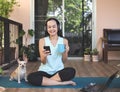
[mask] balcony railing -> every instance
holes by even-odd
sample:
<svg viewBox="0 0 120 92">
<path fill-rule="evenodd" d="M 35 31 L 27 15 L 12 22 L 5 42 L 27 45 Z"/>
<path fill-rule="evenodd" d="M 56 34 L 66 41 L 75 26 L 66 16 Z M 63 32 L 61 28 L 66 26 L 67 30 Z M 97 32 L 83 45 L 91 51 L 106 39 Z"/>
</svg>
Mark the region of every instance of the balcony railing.
<svg viewBox="0 0 120 92">
<path fill-rule="evenodd" d="M 16 42 L 15 44 L 17 37 L 18 39 L 19 31 L 23 30 L 22 29 L 22 24 L 18 22 L 5 18 L 0 16 L 0 65 L 8 63 L 6 64 L 10 64 L 11 62 L 12 61 L 16 59 L 19 55 L 19 50 L 21 46 L 16 44 Z M 21 39 L 22 41 L 22 38 Z"/>
</svg>

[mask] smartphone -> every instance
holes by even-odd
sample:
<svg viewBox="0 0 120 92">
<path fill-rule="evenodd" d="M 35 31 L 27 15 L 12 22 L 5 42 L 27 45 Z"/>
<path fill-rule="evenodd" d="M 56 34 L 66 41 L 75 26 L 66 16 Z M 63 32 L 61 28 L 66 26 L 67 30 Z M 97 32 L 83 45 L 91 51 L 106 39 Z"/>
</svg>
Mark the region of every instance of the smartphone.
<svg viewBox="0 0 120 92">
<path fill-rule="evenodd" d="M 50 46 L 44 46 L 44 48 L 46 51 L 50 51 L 50 55 L 51 53 Z"/>
</svg>

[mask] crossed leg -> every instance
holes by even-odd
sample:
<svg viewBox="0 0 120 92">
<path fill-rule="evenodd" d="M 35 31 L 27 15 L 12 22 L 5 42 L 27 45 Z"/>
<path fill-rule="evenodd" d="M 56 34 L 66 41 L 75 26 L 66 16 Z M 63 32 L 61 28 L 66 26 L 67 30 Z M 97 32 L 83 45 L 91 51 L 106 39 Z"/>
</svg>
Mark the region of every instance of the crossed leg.
<svg viewBox="0 0 120 92">
<path fill-rule="evenodd" d="M 61 81 L 61 80 L 58 73 L 56 73 L 53 77 L 49 78 L 45 77 L 43 77 L 42 84 L 40 84 L 44 86 L 45 84 L 46 86 L 53 85 L 68 85 L 69 84 L 74 86 L 75 84 L 76 86 L 76 83 L 70 80 L 71 81 Z"/>
<path fill-rule="evenodd" d="M 68 84 L 72 85 L 76 85 L 76 83 L 70 80 L 73 78 L 74 78 L 75 74 L 75 70 L 72 68 L 66 68 L 64 69 L 59 71 L 55 74 L 54 75 L 50 75 L 45 72 L 40 71 L 32 73 L 28 75 L 28 82 L 32 84 L 33 85 L 41 86 L 41 85 L 45 86 L 56 85 L 68 85 Z"/>
</svg>

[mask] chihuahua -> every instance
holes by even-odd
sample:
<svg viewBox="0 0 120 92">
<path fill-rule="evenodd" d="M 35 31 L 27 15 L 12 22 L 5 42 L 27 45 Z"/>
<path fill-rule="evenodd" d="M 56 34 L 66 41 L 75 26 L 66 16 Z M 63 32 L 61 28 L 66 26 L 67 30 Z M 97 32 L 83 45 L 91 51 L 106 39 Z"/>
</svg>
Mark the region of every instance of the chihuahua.
<svg viewBox="0 0 120 92">
<path fill-rule="evenodd" d="M 20 59 L 17 60 L 18 64 L 17 70 L 16 68 L 15 71 L 12 72 L 10 76 L 10 80 L 14 80 L 14 79 L 18 81 L 18 83 L 21 83 L 21 80 L 24 79 L 26 80 L 24 81 L 27 81 L 27 77 L 26 68 L 26 64 L 28 61 L 26 57 L 23 61 L 18 60 Z"/>
</svg>

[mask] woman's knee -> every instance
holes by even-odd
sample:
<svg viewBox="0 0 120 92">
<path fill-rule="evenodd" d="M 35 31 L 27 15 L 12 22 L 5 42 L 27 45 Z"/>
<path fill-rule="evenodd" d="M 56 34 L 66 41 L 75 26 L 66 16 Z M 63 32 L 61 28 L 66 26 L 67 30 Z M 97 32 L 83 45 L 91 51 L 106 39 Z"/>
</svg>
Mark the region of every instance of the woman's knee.
<svg viewBox="0 0 120 92">
<path fill-rule="evenodd" d="M 71 78 L 73 76 L 74 77 L 76 73 L 76 70 L 75 69 L 71 67 L 64 68 L 66 69 L 66 73 L 67 71 L 70 76 L 71 74 Z"/>
<path fill-rule="evenodd" d="M 42 76 L 38 76 L 34 73 L 32 73 L 28 75 L 27 78 L 28 82 L 33 85 L 40 86 L 42 82 Z"/>
<path fill-rule="evenodd" d="M 62 81 L 67 81 L 73 79 L 75 77 L 76 71 L 75 69 L 71 67 L 67 67 L 67 68 L 62 69 L 64 70 L 59 71 L 59 75 Z"/>
<path fill-rule="evenodd" d="M 27 80 L 30 81 L 33 79 L 34 79 L 34 75 L 32 73 L 27 76 Z"/>
</svg>

